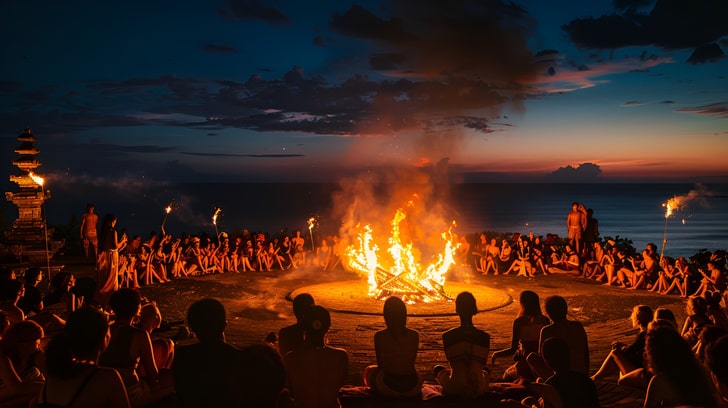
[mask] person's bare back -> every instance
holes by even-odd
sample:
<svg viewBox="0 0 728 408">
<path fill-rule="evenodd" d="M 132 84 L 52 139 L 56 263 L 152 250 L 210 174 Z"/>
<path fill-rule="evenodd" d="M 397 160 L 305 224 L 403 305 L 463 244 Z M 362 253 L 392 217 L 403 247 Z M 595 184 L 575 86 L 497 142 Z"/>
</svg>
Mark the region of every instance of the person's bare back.
<svg viewBox="0 0 728 408">
<path fill-rule="evenodd" d="M 93 248 L 93 254 L 95 258 L 98 253 L 98 238 L 97 231 L 98 215 L 94 213 L 94 206 L 91 204 L 87 204 L 86 211 L 81 217 L 80 236 L 86 257 L 89 257 L 89 247 Z"/>
<path fill-rule="evenodd" d="M 321 306 L 311 305 L 303 315 L 303 323 L 306 337 L 304 346 L 285 354 L 284 361 L 289 380 L 291 393 L 295 401 L 295 407 L 312 408 L 340 408 L 338 397 L 339 388 L 344 384 L 348 371 L 348 355 L 345 350 L 331 347 L 325 345 L 325 337 L 331 324 L 329 312 Z"/>
<path fill-rule="evenodd" d="M 330 407 L 339 408 L 340 404 L 338 400 L 338 390 L 345 383 L 348 367 L 348 355 L 345 350 L 326 346 L 320 347 L 312 347 L 308 346 L 289 352 L 285 357 L 285 362 L 294 399 L 297 407 L 325 408 Z"/>
</svg>

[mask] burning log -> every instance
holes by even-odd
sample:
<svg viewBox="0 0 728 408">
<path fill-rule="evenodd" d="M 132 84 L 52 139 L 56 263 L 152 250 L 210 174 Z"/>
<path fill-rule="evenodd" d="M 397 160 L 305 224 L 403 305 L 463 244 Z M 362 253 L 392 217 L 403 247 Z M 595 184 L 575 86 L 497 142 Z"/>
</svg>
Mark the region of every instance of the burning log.
<svg viewBox="0 0 728 408">
<path fill-rule="evenodd" d="M 430 282 L 432 289 L 426 287 L 419 282 L 409 279 L 403 274 L 395 275 L 377 266 L 376 271 L 377 290 L 379 294 L 376 298 L 382 298 L 386 297 L 390 294 L 395 294 L 408 298 L 412 297 L 418 300 L 430 301 L 443 299 L 452 300 L 450 296 L 445 293 L 444 288 L 435 282 Z"/>
</svg>

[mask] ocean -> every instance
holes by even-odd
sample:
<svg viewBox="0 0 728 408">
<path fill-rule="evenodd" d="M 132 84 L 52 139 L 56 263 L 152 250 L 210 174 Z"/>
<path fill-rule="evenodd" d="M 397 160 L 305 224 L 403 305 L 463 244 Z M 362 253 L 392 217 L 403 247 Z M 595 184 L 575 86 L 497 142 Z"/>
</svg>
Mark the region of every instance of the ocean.
<svg viewBox="0 0 728 408">
<path fill-rule="evenodd" d="M 435 187 L 449 215 L 457 224 L 455 232 L 459 235 L 490 231 L 566 235 L 565 219 L 574 200 L 593 210 L 602 237 L 628 237 L 639 250 L 652 241 L 660 248 L 666 236 L 665 254 L 672 256 L 691 256 L 703 248 L 712 251 L 728 248 L 728 185 L 652 184 L 493 184 L 458 184 Z M 230 232 L 245 229 L 272 233 L 300 229 L 306 234 L 310 217 L 317 219 L 316 231 L 322 235 L 335 233 L 341 224 L 333 197 L 341 188 L 335 183 L 206 183 L 190 183 L 147 186 L 143 184 L 106 186 L 54 183 L 50 199 L 44 204 L 50 225 L 72 230 L 83 213 L 87 202 L 94 203 L 97 214 L 115 213 L 118 219 L 117 229 L 145 237 L 165 223 L 166 230 L 172 234 Z M 685 206 L 666 219 L 663 204 L 674 195 L 684 198 Z M 18 212 L 10 202 L 3 207 L 7 222 L 12 222 Z M 216 226 L 212 222 L 212 215 L 218 207 L 221 211 Z M 166 219 L 164 209 L 170 202 L 173 209 Z"/>
</svg>

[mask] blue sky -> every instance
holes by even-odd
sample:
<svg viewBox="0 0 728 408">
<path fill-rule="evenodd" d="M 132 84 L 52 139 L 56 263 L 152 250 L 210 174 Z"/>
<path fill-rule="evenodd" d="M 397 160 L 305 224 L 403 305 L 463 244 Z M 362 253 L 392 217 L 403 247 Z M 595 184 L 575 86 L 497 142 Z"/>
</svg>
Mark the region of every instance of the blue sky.
<svg viewBox="0 0 728 408">
<path fill-rule="evenodd" d="M 176 181 L 334 181 L 343 175 L 390 167 L 435 168 L 445 164 L 459 180 L 728 180 L 728 60 L 724 54 L 728 46 L 728 2 L 717 0 L 516 1 L 359 1 L 197 1 L 61 2 L 7 0 L 0 5 L 0 131 L 2 165 L 10 174 L 16 136 L 29 126 L 38 139 L 42 173 L 52 179 L 104 183 L 117 180 Z"/>
</svg>

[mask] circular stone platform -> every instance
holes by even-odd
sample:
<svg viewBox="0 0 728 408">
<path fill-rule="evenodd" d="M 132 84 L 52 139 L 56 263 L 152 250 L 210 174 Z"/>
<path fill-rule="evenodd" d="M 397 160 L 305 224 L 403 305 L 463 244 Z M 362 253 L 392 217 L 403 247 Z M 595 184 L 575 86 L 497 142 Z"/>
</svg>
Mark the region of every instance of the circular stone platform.
<svg viewBox="0 0 728 408">
<path fill-rule="evenodd" d="M 368 296 L 367 281 L 363 280 L 346 280 L 312 285 L 299 288 L 290 293 L 288 297 L 292 299 L 300 293 L 310 293 L 318 304 L 322 305 L 332 312 L 373 315 L 381 315 L 384 300 L 378 300 Z M 513 302 L 513 298 L 503 291 L 485 286 L 462 282 L 447 281 L 444 287 L 445 291 L 453 300 L 444 300 L 427 303 L 419 303 L 407 305 L 408 316 L 415 317 L 448 316 L 455 315 L 455 309 L 454 300 L 458 293 L 465 291 L 471 292 L 476 298 L 479 311 L 488 311 L 509 305 Z"/>
</svg>

